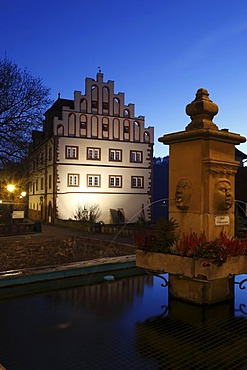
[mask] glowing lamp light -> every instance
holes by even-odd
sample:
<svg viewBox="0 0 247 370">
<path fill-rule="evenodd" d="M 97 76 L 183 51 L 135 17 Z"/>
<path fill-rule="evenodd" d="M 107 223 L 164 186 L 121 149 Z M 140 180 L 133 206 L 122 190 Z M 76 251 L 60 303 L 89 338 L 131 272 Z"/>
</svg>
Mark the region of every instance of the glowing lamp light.
<svg viewBox="0 0 247 370">
<path fill-rule="evenodd" d="M 10 184 L 8 185 L 7 186 L 7 190 L 12 193 L 15 189 L 15 185 L 11 184 Z"/>
<path fill-rule="evenodd" d="M 25 197 L 26 196 L 26 192 L 24 191 L 22 192 L 21 193 L 21 197 Z"/>
</svg>

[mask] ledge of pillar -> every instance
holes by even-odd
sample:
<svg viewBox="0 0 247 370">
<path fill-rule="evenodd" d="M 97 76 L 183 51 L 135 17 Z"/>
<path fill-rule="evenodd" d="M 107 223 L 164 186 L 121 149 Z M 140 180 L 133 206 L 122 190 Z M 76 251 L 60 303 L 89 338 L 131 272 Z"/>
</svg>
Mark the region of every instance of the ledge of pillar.
<svg viewBox="0 0 247 370">
<path fill-rule="evenodd" d="M 229 132 L 224 130 L 202 129 L 194 129 L 196 130 L 182 131 L 165 135 L 157 139 L 164 144 L 169 144 L 201 139 L 206 140 L 212 140 L 219 141 L 236 145 L 246 142 L 246 138 L 236 133 Z"/>
</svg>

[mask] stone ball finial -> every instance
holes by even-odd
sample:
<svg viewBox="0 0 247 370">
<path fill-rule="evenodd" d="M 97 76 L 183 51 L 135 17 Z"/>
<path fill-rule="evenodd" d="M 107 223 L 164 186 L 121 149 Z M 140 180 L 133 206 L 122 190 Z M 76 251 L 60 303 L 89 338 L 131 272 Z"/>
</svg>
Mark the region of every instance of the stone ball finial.
<svg viewBox="0 0 247 370">
<path fill-rule="evenodd" d="M 209 99 L 209 94 L 207 90 L 201 87 L 196 94 L 196 98 L 191 103 L 186 106 L 186 114 L 191 117 L 191 122 L 187 125 L 186 130 L 200 129 L 204 128 L 207 129 L 211 129 L 218 130 L 217 126 L 212 120 L 214 116 L 218 113 L 218 106 L 214 102 Z"/>
</svg>

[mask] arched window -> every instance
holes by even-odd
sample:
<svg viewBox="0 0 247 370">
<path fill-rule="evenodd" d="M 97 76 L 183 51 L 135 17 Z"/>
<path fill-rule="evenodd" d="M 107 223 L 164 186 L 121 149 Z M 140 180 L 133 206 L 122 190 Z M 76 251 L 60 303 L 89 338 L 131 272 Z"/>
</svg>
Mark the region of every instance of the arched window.
<svg viewBox="0 0 247 370">
<path fill-rule="evenodd" d="M 91 102 L 92 112 L 94 113 L 98 113 L 98 87 L 95 85 L 94 84 L 91 88 Z"/>
<path fill-rule="evenodd" d="M 80 105 L 80 112 L 85 112 L 83 113 L 87 112 L 87 101 L 84 97 L 82 100 L 81 98 Z"/>
<path fill-rule="evenodd" d="M 98 137 L 98 117 L 96 116 L 92 116 L 91 123 L 91 136 L 94 137 Z"/>
<path fill-rule="evenodd" d="M 115 118 L 114 117 L 113 124 L 113 139 L 118 140 L 120 139 L 120 123 L 119 119 Z"/>
<path fill-rule="evenodd" d="M 108 118 L 104 117 L 102 121 L 102 137 L 106 139 L 107 138 L 108 140 L 109 136 L 109 122 Z"/>
<path fill-rule="evenodd" d="M 108 115 L 109 113 L 109 91 L 108 87 L 103 87 L 103 97 L 102 110 L 104 115 Z"/>
<path fill-rule="evenodd" d="M 80 136 L 85 137 L 87 136 L 87 116 L 85 115 L 81 115 L 80 118 Z"/>
<path fill-rule="evenodd" d="M 124 109 L 124 117 L 126 118 L 130 118 L 130 113 L 128 109 Z"/>
<path fill-rule="evenodd" d="M 57 126 L 57 135 L 59 136 L 63 136 L 64 134 L 64 126 L 60 124 Z"/>
<path fill-rule="evenodd" d="M 134 126 L 133 124 L 134 132 L 134 141 L 140 141 L 140 123 L 138 121 L 134 121 Z"/>
<path fill-rule="evenodd" d="M 120 116 L 120 102 L 118 98 L 114 98 L 113 103 L 113 115 L 116 116 Z"/>
<path fill-rule="evenodd" d="M 68 135 L 71 136 L 75 136 L 76 130 L 76 117 L 74 113 L 70 113 L 72 114 L 69 114 L 69 120 Z"/>
<path fill-rule="evenodd" d="M 129 140 L 130 138 L 130 124 L 129 120 L 124 120 L 124 128 L 123 126 L 124 132 L 124 140 Z"/>
<path fill-rule="evenodd" d="M 145 130 L 144 135 L 144 142 L 149 143 L 150 141 L 150 136 L 149 132 L 146 132 Z"/>
</svg>

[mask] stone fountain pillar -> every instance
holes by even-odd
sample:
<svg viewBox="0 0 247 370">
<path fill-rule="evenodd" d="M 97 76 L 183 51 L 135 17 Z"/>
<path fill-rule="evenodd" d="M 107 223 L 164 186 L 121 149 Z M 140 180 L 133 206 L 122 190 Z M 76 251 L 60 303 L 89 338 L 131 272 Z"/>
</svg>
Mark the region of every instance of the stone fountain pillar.
<svg viewBox="0 0 247 370">
<path fill-rule="evenodd" d="M 207 90 L 199 89 L 196 94 L 196 99 L 186 106 L 186 113 L 191 117 L 191 121 L 183 131 L 165 135 L 158 140 L 170 146 L 169 181 L 169 217 L 174 219 L 179 223 L 178 236 L 195 232 L 199 235 L 204 231 L 208 241 L 219 237 L 222 230 L 226 231 L 229 237 L 234 236 L 235 223 L 234 218 L 234 192 L 235 174 L 239 164 L 235 159 L 235 145 L 245 142 L 245 138 L 238 134 L 229 132 L 225 129 L 220 130 L 212 120 L 218 112 L 218 106 L 210 100 Z M 234 275 L 247 273 L 247 256 L 232 257 L 219 266 L 210 261 L 185 257 L 169 254 L 143 252 L 139 250 L 136 254 L 137 266 L 162 273 L 169 272 L 169 295 L 176 298 L 198 304 L 211 304 L 234 298 Z"/>
<path fill-rule="evenodd" d="M 207 90 L 202 88 L 197 91 L 195 100 L 186 106 L 186 114 L 190 116 L 191 121 L 183 131 L 165 135 L 158 140 L 161 142 L 169 145 L 170 152 L 169 167 L 169 218 L 173 217 L 179 224 L 178 232 L 180 237 L 183 233 L 188 234 L 191 230 L 199 234 L 204 231 L 208 240 L 215 239 L 223 229 L 227 232 L 229 236 L 234 236 L 234 198 L 235 190 L 234 188 L 235 176 L 239 163 L 235 160 L 235 145 L 245 142 L 246 139 L 238 134 L 229 132 L 225 129 L 219 130 L 216 124 L 212 121 L 214 116 L 218 113 L 218 106 L 210 100 Z"/>
</svg>

